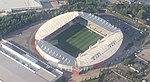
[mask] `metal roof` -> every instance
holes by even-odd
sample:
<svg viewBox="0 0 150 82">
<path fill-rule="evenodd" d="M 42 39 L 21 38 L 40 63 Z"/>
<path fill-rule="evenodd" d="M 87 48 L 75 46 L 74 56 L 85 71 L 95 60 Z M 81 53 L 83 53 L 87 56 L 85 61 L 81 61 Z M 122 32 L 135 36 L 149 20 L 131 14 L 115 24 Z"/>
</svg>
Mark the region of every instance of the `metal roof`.
<svg viewBox="0 0 150 82">
<path fill-rule="evenodd" d="M 9 46 L 11 45 L 7 46 L 4 42 L 4 44 L 0 44 L 0 79 L 1 79 L 5 82 L 56 82 L 54 81 L 58 79 L 58 78 L 62 76 L 62 72 L 61 72 L 58 70 L 54 68 L 50 67 L 49 66 L 50 70 L 44 66 L 43 67 L 44 63 L 42 65 L 42 61 L 40 64 L 40 61 L 37 59 L 31 58 L 31 56 L 27 55 L 28 54 L 24 55 L 20 54 L 12 49 L 10 49 L 15 47 L 10 47 L 14 45 Z"/>
<path fill-rule="evenodd" d="M 68 12 L 57 16 L 51 19 L 41 26 L 38 30 L 35 36 L 36 44 L 36 48 L 37 50 L 46 60 L 64 65 L 70 66 L 78 66 L 80 67 L 85 66 L 89 66 L 95 64 L 96 64 L 105 60 L 112 56 L 119 48 L 123 40 L 123 35 L 121 31 L 121 30 L 116 27 L 115 27 L 103 19 L 90 13 L 78 12 L 74 11 L 76 12 Z M 87 20 L 88 20 L 87 28 L 92 29 L 98 33 L 99 34 L 104 36 L 104 38 L 103 39 L 99 41 L 90 48 L 83 53 L 75 59 L 74 57 L 70 56 L 63 51 L 59 49 L 52 45 L 47 43 L 48 42 L 41 40 L 43 39 L 51 34 L 63 26 L 67 23 L 79 16 Z M 65 62 L 66 60 L 66 63 L 62 63 Z M 64 67 L 63 65 L 62 67 Z M 49 55 L 51 56 L 48 56 Z M 67 63 L 68 62 L 70 63 Z"/>
<path fill-rule="evenodd" d="M 0 0 L 0 10 L 6 10 L 17 9 L 21 9 L 26 8 L 24 9 L 29 8 L 33 8 L 37 7 L 40 8 L 38 7 L 42 8 L 42 6 L 39 1 L 33 0 Z"/>
<path fill-rule="evenodd" d="M 49 55 L 50 60 L 52 60 L 54 62 L 59 63 L 65 65 L 71 66 L 75 66 L 75 61 L 76 59 L 72 56 L 60 49 L 59 49 L 51 44 L 43 40 L 38 40 L 37 43 L 42 50 L 47 54 Z M 55 60 L 56 58 L 56 62 Z"/>
</svg>

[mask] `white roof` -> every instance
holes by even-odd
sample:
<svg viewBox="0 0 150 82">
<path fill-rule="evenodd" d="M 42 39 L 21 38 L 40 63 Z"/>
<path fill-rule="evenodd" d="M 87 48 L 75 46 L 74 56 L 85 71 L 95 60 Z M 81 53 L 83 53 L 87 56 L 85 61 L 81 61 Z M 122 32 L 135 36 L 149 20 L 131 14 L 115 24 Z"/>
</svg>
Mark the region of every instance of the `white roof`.
<svg viewBox="0 0 150 82">
<path fill-rule="evenodd" d="M 48 57 L 54 62 L 54 60 L 52 60 L 54 58 L 59 60 L 59 62 L 56 62 L 64 65 L 73 66 L 75 66 L 75 61 L 76 59 L 72 56 L 60 49 L 47 42 L 43 40 L 39 40 L 35 42 L 37 43 L 37 45 L 48 55 L 50 55 L 46 57 Z"/>
<path fill-rule="evenodd" d="M 62 76 L 62 72 L 56 71 L 57 72 L 52 72 L 56 70 L 57 69 L 51 68 L 51 70 L 46 69 L 42 66 L 37 63 L 41 63 L 38 61 L 34 62 L 30 60 L 32 58 L 28 59 L 27 60 L 26 55 L 25 57 L 12 49 L 5 44 L 0 44 L 0 79 L 2 79 L 2 81 L 7 82 L 53 82 L 58 79 L 58 78 Z"/>
<path fill-rule="evenodd" d="M 0 79 L 1 79 L 5 82 L 47 82 L 47 80 L 42 78 L 41 76 L 37 75 L 26 68 L 18 63 L 9 58 L 4 55 L 3 56 L 1 52 L 0 55 Z"/>
<path fill-rule="evenodd" d="M 41 26 L 38 30 L 35 36 L 35 39 L 38 40 L 43 39 L 47 36 L 49 35 L 63 26 L 67 23 L 71 21 L 78 16 L 79 16 L 78 12 L 67 12 L 69 13 L 65 13 L 57 16 L 51 19 Z"/>
<path fill-rule="evenodd" d="M 40 4 L 41 3 L 35 0 L 0 0 L 0 10 L 7 10 L 16 9 L 27 8 L 40 7 L 41 9 L 42 5 Z"/>
<path fill-rule="evenodd" d="M 63 26 L 67 23 L 71 21 L 77 17 L 79 16 L 89 21 L 92 21 L 95 25 L 99 26 L 101 26 L 97 28 L 101 28 L 108 33 L 117 31 L 118 29 L 103 19 L 99 17 L 88 13 L 78 12 L 68 12 L 63 14 L 62 14 L 55 17 L 51 19 L 41 26 L 36 33 L 35 38 L 37 40 L 43 39 L 47 36 L 49 35 Z"/>
<path fill-rule="evenodd" d="M 96 64 L 100 62 L 102 62 L 109 58 L 113 55 L 114 55 L 114 54 L 119 48 L 120 47 L 123 40 L 123 34 L 120 32 L 116 33 L 115 34 L 110 36 L 103 39 L 99 42 L 98 42 L 90 48 L 83 53 L 81 54 L 82 55 L 76 58 L 78 62 L 77 62 L 79 66 L 88 66 Z"/>
<path fill-rule="evenodd" d="M 1 79 L 0 82 L 3 82 Z"/>
<path fill-rule="evenodd" d="M 62 14 L 55 17 L 51 19 L 44 24 L 40 27 L 35 35 L 35 40 L 38 41 L 42 40 L 43 39 L 57 30 L 67 23 L 71 21 L 78 16 L 83 18 L 89 21 L 88 22 L 87 28 L 92 29 L 98 32 L 99 33 L 104 35 L 104 38 L 96 43 L 96 44 L 86 51 L 76 58 L 76 60 L 72 57 L 71 57 L 67 54 L 62 53 L 63 51 L 60 52 L 63 54 L 58 53 L 63 56 L 59 57 L 62 58 L 63 61 L 65 59 L 61 57 L 67 57 L 66 61 L 70 62 L 69 64 L 65 63 L 66 64 L 62 63 L 61 64 L 70 66 L 70 65 L 74 66 L 75 64 L 76 63 L 79 67 L 92 65 L 104 61 L 113 55 L 119 48 L 123 40 L 123 35 L 121 31 L 121 30 L 116 27 L 115 27 L 103 19 L 97 16 L 93 15 L 89 13 L 79 12 L 68 12 L 63 14 Z M 60 50 L 58 49 L 54 49 L 56 48 L 50 44 L 49 48 L 53 49 L 54 52 L 58 52 Z M 43 57 L 48 59 L 47 56 L 48 55 L 53 54 L 51 53 L 49 54 L 41 54 Z M 44 51 L 45 52 L 49 52 L 49 50 L 45 48 L 46 49 L 42 48 L 40 49 Z M 38 47 L 39 46 L 43 44 L 36 42 Z M 58 59 L 56 56 L 55 58 L 60 60 L 58 55 Z M 44 42 L 43 45 L 47 43 L 44 41 L 42 42 Z M 67 60 L 70 59 L 71 59 L 71 61 Z M 53 56 L 52 56 L 50 57 L 55 57 Z M 76 62 L 74 62 L 75 60 Z"/>
</svg>

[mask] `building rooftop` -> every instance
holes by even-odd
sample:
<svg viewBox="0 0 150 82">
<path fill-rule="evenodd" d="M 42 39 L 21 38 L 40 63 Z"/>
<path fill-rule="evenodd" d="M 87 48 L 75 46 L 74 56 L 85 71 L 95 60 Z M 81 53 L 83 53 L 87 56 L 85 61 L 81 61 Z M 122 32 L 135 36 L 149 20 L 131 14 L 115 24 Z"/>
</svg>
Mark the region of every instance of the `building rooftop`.
<svg viewBox="0 0 150 82">
<path fill-rule="evenodd" d="M 16 9 L 29 8 L 34 8 L 35 7 L 42 8 L 42 6 L 38 0 L 0 0 L 0 10 L 7 10 Z"/>
<path fill-rule="evenodd" d="M 54 82 L 61 77 L 63 73 L 57 69 L 54 68 L 50 66 L 48 66 L 43 63 L 39 60 L 34 58 L 31 58 L 31 56 L 27 54 L 25 55 L 20 54 L 9 47 L 11 46 L 9 45 L 8 47 L 6 44 L 0 44 L 0 80 L 2 80 L 4 82 Z M 14 46 L 15 45 L 10 45 L 12 46 Z"/>
</svg>

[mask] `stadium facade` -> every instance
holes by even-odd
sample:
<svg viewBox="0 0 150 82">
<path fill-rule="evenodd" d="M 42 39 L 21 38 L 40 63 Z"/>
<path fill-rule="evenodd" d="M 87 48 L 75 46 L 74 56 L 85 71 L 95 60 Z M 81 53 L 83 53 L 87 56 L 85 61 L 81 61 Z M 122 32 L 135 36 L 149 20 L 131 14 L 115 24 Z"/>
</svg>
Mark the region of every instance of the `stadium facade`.
<svg viewBox="0 0 150 82">
<path fill-rule="evenodd" d="M 105 61 L 115 54 L 121 45 L 123 40 L 123 34 L 120 29 L 112 25 L 103 19 L 90 13 L 78 12 L 74 11 L 76 12 L 68 12 L 57 16 L 51 19 L 41 26 L 38 30 L 35 35 L 35 45 L 36 49 L 41 56 L 48 61 L 49 64 L 56 67 L 72 72 L 79 72 L 88 70 L 94 68 L 99 67 L 101 63 Z M 100 40 L 96 40 L 98 41 L 93 45 L 89 46 L 89 47 L 85 52 L 78 54 L 78 57 L 74 57 L 60 49 L 54 46 L 45 40 L 45 38 L 52 34 L 54 35 L 49 38 L 53 38 L 57 35 L 57 31 L 62 28 L 66 29 L 65 28 L 65 26 L 70 26 L 74 24 L 73 20 L 77 19 L 75 18 L 81 18 L 87 21 L 85 25 L 84 23 L 83 25 L 87 26 L 85 27 L 104 37 Z M 82 24 L 82 22 L 83 21 L 80 21 L 78 22 Z"/>
</svg>

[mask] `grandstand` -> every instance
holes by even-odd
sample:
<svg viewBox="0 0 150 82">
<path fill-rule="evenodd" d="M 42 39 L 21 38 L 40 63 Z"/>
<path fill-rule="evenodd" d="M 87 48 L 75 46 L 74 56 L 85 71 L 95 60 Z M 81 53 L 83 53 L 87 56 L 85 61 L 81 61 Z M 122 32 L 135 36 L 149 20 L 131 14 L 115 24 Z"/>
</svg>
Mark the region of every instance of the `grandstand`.
<svg viewBox="0 0 150 82">
<path fill-rule="evenodd" d="M 50 41 L 51 44 L 59 48 L 60 49 L 61 49 L 71 55 L 75 57 L 77 57 L 79 53 L 82 53 L 90 47 L 88 46 L 95 44 L 97 42 L 98 38 L 99 40 L 103 38 L 103 37 L 97 34 L 89 29 L 82 25 L 77 23 L 77 24 L 72 25 L 72 26 L 61 33 L 52 39 Z"/>
<path fill-rule="evenodd" d="M 89 69 L 94 68 L 100 65 L 101 62 L 105 61 L 109 58 L 115 54 L 121 45 L 123 40 L 123 35 L 121 31 L 121 30 L 116 27 L 115 27 L 106 21 L 101 18 L 96 16 L 89 13 L 79 12 L 69 12 L 62 14 L 55 17 L 51 19 L 44 24 L 40 27 L 35 35 L 35 45 L 36 49 L 41 56 L 47 60 L 49 64 L 57 67 L 61 69 L 64 69 L 68 71 L 74 71 L 74 70 L 79 72 L 81 71 L 85 71 Z M 70 46 L 62 47 L 61 45 L 65 46 L 67 44 L 63 44 L 63 42 L 68 42 L 68 44 L 73 46 L 76 48 L 72 49 Z M 75 56 L 72 56 L 71 50 L 76 50 L 80 52 L 75 54 Z M 76 29 L 79 32 L 75 32 Z M 62 44 L 60 44 L 61 42 L 62 40 Z"/>
</svg>

